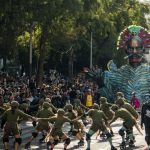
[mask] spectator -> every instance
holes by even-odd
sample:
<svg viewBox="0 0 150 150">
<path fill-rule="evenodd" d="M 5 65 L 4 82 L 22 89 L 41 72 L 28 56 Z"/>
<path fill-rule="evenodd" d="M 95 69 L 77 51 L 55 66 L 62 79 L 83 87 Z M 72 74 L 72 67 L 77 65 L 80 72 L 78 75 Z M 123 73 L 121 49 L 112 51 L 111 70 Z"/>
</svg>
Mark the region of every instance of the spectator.
<svg viewBox="0 0 150 150">
<path fill-rule="evenodd" d="M 140 100 L 136 97 L 136 93 L 134 91 L 132 94 L 131 104 L 136 110 L 140 108 Z"/>
<path fill-rule="evenodd" d="M 143 130 L 143 124 L 145 128 L 145 140 L 148 146 L 145 150 L 149 150 L 150 148 L 150 94 L 149 96 L 149 100 L 144 104 L 143 104 L 141 112 L 141 127 Z"/>
<path fill-rule="evenodd" d="M 72 85 L 72 88 L 70 88 L 69 97 L 70 95 L 70 102 L 73 106 L 74 102 L 75 98 L 76 100 L 77 93 L 75 87 L 75 85 Z"/>
<path fill-rule="evenodd" d="M 88 90 L 85 96 L 85 106 L 89 108 L 92 108 L 94 102 L 93 101 L 93 97 L 91 89 L 88 89 Z"/>
</svg>

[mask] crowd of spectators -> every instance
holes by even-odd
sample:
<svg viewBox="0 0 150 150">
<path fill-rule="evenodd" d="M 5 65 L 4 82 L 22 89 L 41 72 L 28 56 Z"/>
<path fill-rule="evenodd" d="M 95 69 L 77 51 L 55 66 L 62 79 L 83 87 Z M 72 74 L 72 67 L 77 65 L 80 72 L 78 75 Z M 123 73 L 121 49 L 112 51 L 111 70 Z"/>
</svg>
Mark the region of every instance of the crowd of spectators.
<svg viewBox="0 0 150 150">
<path fill-rule="evenodd" d="M 80 99 L 83 104 L 86 105 L 86 100 L 87 94 L 90 94 L 92 99 L 92 103 L 97 102 L 98 102 L 99 97 L 100 97 L 97 84 L 94 83 L 85 78 L 84 74 L 80 74 L 75 77 L 71 79 L 68 78 L 62 75 L 56 71 L 51 71 L 49 74 L 45 75 L 43 79 L 43 83 L 41 87 L 36 86 L 35 77 L 33 76 L 30 81 L 29 79 L 25 74 L 21 76 L 18 75 L 14 76 L 9 75 L 11 74 L 5 73 L 1 73 L 0 76 L 0 106 L 7 104 L 14 100 L 18 101 L 20 105 L 21 104 L 25 104 L 24 103 L 29 105 L 29 113 L 34 113 L 32 112 L 37 111 L 40 101 L 46 98 L 50 98 L 51 101 L 54 106 L 58 108 L 63 108 L 66 103 L 70 103 L 73 104 L 76 98 Z"/>
</svg>

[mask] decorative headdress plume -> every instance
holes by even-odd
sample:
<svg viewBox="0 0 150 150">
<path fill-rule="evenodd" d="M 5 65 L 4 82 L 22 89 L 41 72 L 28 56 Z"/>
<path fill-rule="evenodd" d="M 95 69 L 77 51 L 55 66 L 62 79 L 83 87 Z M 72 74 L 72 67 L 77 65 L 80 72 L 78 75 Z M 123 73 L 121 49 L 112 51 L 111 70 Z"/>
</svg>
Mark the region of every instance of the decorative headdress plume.
<svg viewBox="0 0 150 150">
<path fill-rule="evenodd" d="M 126 49 L 127 42 L 135 36 L 138 36 L 142 41 L 145 53 L 147 53 L 149 51 L 150 47 L 150 33 L 147 31 L 148 30 L 140 26 L 132 25 L 128 27 L 123 30 L 120 34 L 118 38 L 117 47 L 117 49 Z"/>
</svg>

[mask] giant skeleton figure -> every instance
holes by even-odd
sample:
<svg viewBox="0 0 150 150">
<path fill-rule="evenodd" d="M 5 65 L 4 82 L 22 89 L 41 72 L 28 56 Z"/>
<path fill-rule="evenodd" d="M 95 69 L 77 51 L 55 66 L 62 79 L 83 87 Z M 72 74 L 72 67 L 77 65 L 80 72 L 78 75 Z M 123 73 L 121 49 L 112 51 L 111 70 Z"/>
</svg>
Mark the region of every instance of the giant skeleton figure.
<svg viewBox="0 0 150 150">
<path fill-rule="evenodd" d="M 132 94 L 131 94 L 133 91 L 136 92 L 137 97 L 142 101 L 144 101 L 144 98 L 150 89 L 150 69 L 148 65 L 145 62 L 144 58 L 145 54 L 149 54 L 150 44 L 150 33 L 144 28 L 140 26 L 132 25 L 127 28 L 124 29 L 120 34 L 119 39 L 118 37 L 117 49 L 121 50 L 125 50 L 127 56 L 124 58 L 128 59 L 128 64 L 121 67 L 122 68 L 117 68 L 116 64 L 111 60 L 109 61 L 107 66 L 108 70 L 103 72 L 103 75 L 97 75 L 96 73 L 89 71 L 89 74 L 95 77 L 101 77 L 103 80 L 103 87 L 100 87 L 100 91 L 102 95 L 108 98 L 112 97 L 114 93 L 114 91 L 118 91 L 118 90 L 124 93 L 125 97 L 129 100 L 131 99 Z"/>
</svg>

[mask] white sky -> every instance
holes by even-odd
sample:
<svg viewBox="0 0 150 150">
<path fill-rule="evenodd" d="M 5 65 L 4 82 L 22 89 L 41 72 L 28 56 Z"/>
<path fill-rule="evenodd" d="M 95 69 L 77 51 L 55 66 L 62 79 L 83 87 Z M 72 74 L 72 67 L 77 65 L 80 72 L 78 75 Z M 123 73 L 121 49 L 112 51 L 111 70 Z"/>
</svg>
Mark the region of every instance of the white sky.
<svg viewBox="0 0 150 150">
<path fill-rule="evenodd" d="M 139 0 L 139 2 L 142 2 L 143 4 L 143 2 L 150 5 L 150 0 Z M 146 18 L 150 18 L 150 14 L 146 14 Z"/>
<path fill-rule="evenodd" d="M 149 65 L 150 65 L 150 51 L 149 54 L 146 54 L 145 57 L 146 58 Z M 146 3 L 150 4 L 150 0 L 140 0 L 138 1 Z M 148 19 L 150 16 L 150 15 L 147 15 Z"/>
<path fill-rule="evenodd" d="M 138 1 L 143 2 L 150 3 L 150 0 L 140 0 Z"/>
</svg>

